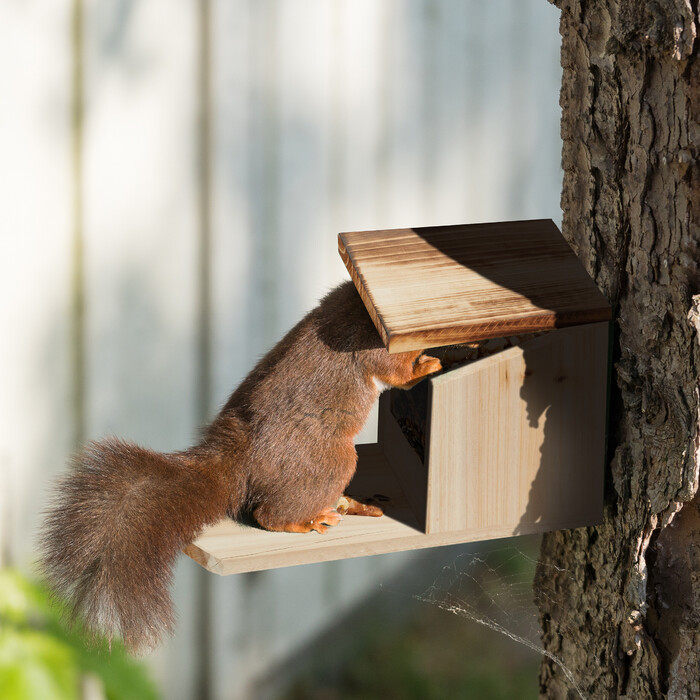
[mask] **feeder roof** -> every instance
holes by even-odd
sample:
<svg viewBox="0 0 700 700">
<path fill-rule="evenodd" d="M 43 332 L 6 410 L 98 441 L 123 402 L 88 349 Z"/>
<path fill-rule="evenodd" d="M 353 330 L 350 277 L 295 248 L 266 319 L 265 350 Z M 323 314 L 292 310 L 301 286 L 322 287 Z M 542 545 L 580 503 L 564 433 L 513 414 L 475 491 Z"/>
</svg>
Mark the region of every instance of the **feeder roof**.
<svg viewBox="0 0 700 700">
<path fill-rule="evenodd" d="M 481 340 L 608 320 L 612 317 L 610 305 L 588 274 L 551 219 L 339 233 L 339 252 L 389 352 L 399 352 Z"/>
</svg>

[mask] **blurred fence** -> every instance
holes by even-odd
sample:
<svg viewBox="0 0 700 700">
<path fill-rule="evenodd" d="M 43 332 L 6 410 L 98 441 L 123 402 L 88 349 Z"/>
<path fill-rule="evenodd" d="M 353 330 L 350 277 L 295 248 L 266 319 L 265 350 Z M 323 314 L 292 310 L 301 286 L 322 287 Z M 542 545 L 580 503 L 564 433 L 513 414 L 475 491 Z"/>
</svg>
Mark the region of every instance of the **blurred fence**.
<svg viewBox="0 0 700 700">
<path fill-rule="evenodd" d="M 165 451 L 185 447 L 259 357 L 345 273 L 336 252 L 338 231 L 524 218 L 558 217 L 560 184 L 558 11 L 543 0 L 25 0 L 0 6 L 0 235 L 2 240 L 0 398 L 0 557 L 26 567 L 31 563 L 34 533 L 49 482 L 78 442 L 112 433 Z M 235 698 L 329 624 L 382 576 L 408 559 L 394 555 L 218 579 L 182 558 L 174 592 L 181 616 L 177 634 L 151 661 L 167 698 Z"/>
</svg>

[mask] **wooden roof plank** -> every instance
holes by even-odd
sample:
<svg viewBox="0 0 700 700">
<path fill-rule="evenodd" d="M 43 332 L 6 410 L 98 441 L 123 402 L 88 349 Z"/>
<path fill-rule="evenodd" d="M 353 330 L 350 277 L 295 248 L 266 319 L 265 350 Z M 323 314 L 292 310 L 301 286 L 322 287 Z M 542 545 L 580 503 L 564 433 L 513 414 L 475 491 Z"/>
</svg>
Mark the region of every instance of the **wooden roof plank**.
<svg viewBox="0 0 700 700">
<path fill-rule="evenodd" d="M 611 307 L 551 220 L 524 221 L 340 233 L 339 251 L 384 342 L 391 352 L 421 349 L 441 344 L 453 344 L 611 319 Z"/>
</svg>

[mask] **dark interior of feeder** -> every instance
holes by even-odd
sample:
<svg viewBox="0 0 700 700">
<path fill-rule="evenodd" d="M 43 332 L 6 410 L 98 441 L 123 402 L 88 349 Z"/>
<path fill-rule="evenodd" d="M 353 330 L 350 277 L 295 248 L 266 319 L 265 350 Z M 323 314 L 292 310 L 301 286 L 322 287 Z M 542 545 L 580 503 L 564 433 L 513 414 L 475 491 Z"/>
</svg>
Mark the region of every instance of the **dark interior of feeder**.
<svg viewBox="0 0 700 700">
<path fill-rule="evenodd" d="M 392 415 L 401 429 L 406 439 L 421 461 L 425 465 L 425 449 L 427 434 L 427 423 L 430 381 L 422 381 L 410 390 L 393 389 L 390 393 L 390 406 Z M 439 358 L 443 366 L 442 370 L 433 377 L 461 368 L 478 360 L 501 352 L 511 347 L 519 346 L 544 332 L 537 332 L 500 338 L 496 338 L 456 345 L 451 345 L 428 349 L 426 353 Z"/>
</svg>

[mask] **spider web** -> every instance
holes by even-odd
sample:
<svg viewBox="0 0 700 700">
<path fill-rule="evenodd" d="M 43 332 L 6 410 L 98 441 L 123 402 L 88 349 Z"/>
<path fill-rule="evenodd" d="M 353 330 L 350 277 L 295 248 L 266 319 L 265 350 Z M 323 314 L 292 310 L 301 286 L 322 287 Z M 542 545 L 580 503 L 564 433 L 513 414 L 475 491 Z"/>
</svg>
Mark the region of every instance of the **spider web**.
<svg viewBox="0 0 700 700">
<path fill-rule="evenodd" d="M 559 666 L 573 689 L 582 700 L 587 700 L 576 680 L 561 658 L 542 648 L 538 603 L 546 603 L 549 609 L 561 607 L 555 589 L 555 581 L 563 576 L 570 576 L 569 572 L 553 565 L 539 564 L 537 586 L 533 588 L 533 581 L 538 563 L 536 558 L 514 546 L 505 546 L 476 551 L 472 550 L 459 555 L 450 563 L 444 566 L 432 584 L 421 593 L 411 595 L 415 599 L 475 622 L 507 637 L 546 657 Z"/>
</svg>

